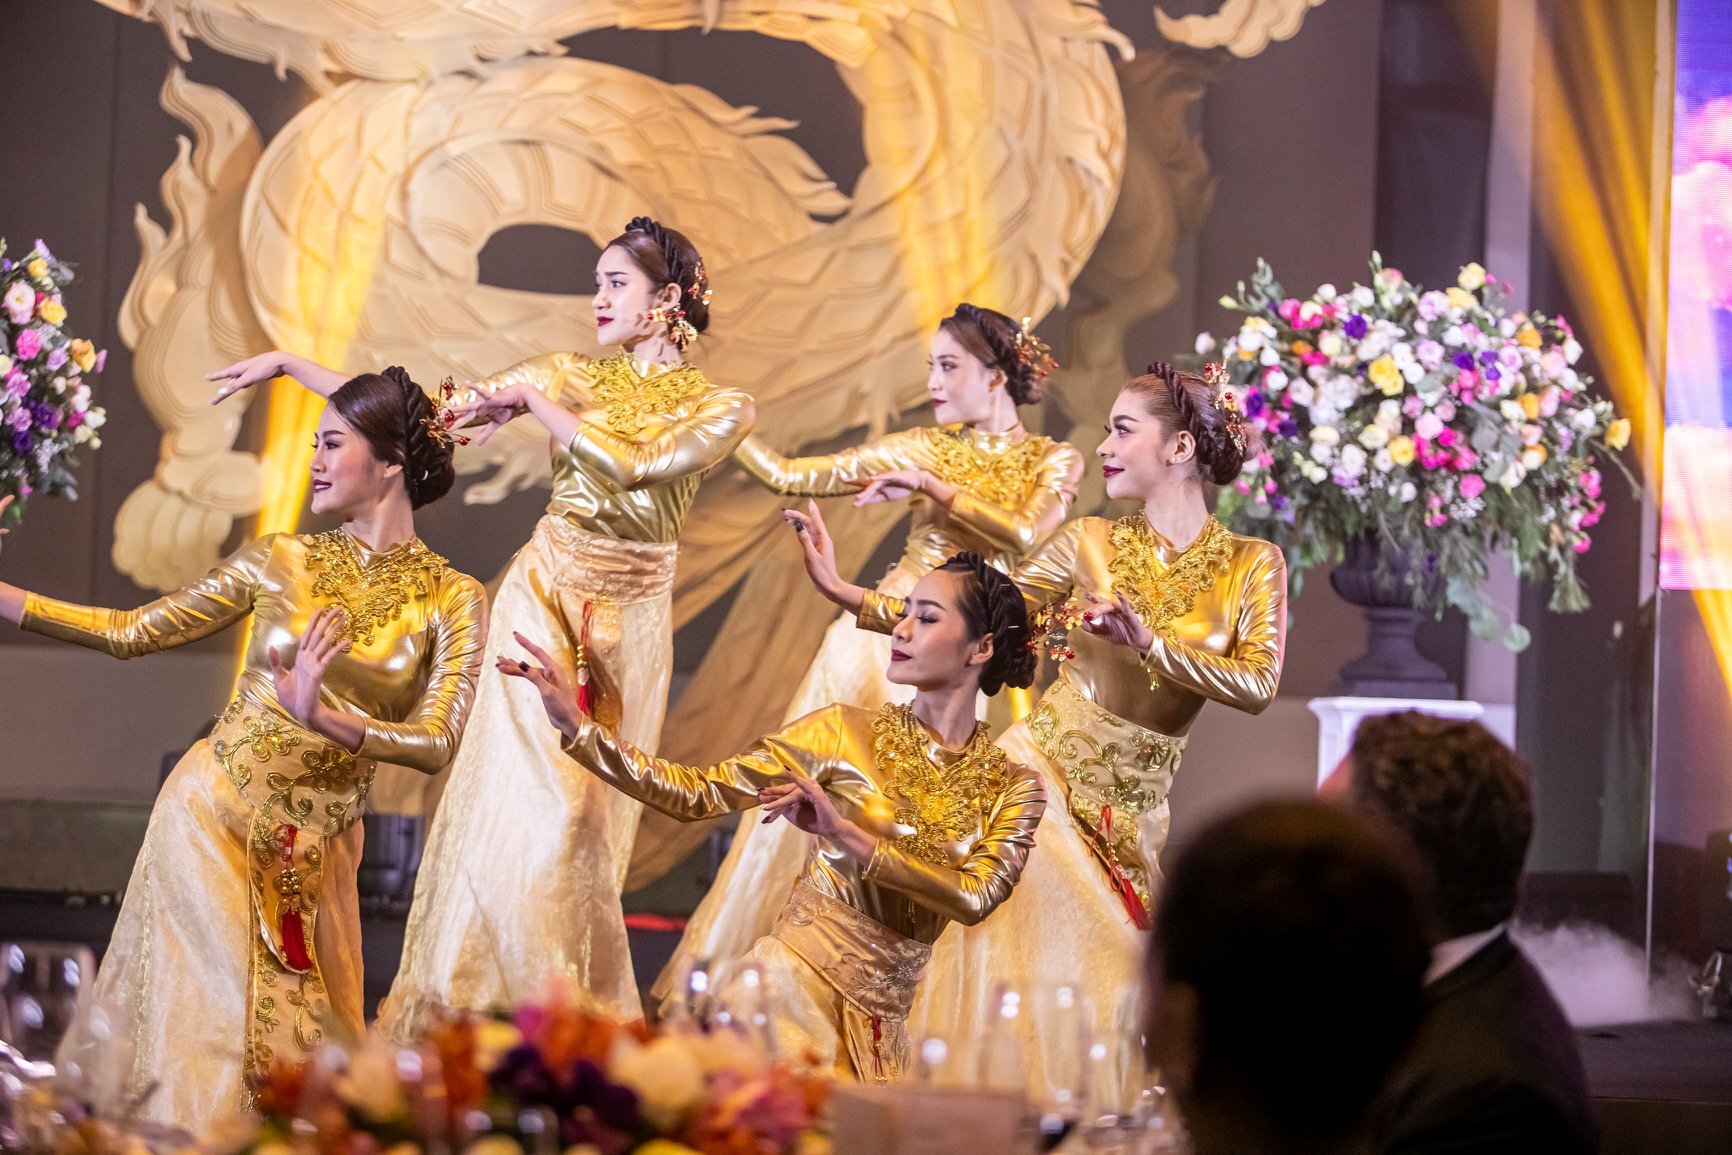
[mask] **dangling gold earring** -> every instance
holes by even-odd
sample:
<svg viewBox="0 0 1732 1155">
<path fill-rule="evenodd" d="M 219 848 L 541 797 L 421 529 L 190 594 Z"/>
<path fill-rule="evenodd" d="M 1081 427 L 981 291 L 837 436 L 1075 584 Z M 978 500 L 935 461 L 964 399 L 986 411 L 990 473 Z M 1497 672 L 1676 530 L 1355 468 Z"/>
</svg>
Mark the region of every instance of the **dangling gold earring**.
<svg viewBox="0 0 1732 1155">
<path fill-rule="evenodd" d="M 666 328 L 668 336 L 682 352 L 698 335 L 697 331 L 686 318 L 685 311 L 681 308 L 656 305 L 648 313 L 649 320 Z"/>
</svg>

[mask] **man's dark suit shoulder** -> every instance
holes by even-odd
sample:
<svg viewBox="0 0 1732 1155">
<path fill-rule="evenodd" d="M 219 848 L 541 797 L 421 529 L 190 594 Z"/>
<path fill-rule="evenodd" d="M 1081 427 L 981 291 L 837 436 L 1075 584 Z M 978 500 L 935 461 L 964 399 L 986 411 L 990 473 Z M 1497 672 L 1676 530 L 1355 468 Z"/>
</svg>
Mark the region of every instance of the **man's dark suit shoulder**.
<svg viewBox="0 0 1732 1155">
<path fill-rule="evenodd" d="M 1575 1035 L 1541 975 L 1507 936 L 1502 934 L 1427 989 L 1427 1008 L 1414 1046 L 1373 1111 L 1374 1150 L 1390 1155 L 1426 1155 L 1460 1151 L 1571 1155 L 1597 1151 L 1597 1133 Z"/>
</svg>

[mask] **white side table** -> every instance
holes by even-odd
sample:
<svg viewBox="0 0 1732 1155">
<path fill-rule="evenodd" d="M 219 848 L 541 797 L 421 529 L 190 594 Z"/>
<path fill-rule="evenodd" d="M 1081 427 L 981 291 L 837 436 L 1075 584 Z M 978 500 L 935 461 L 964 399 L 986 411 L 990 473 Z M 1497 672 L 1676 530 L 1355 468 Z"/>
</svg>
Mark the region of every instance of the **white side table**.
<svg viewBox="0 0 1732 1155">
<path fill-rule="evenodd" d="M 1470 721 L 1480 719 L 1485 710 L 1480 702 L 1465 700 L 1376 698 L 1366 697 L 1329 697 L 1309 700 L 1308 706 L 1319 721 L 1318 766 L 1318 784 L 1322 783 L 1347 753 L 1360 723 L 1365 718 L 1410 710 L 1455 720 Z"/>
</svg>

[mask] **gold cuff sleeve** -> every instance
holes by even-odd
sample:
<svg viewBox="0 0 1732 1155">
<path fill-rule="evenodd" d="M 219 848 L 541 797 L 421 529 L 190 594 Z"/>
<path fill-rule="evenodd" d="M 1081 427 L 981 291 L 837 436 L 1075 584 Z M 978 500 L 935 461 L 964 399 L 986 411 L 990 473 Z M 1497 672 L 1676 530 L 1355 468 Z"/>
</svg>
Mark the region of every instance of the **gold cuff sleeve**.
<svg viewBox="0 0 1732 1155">
<path fill-rule="evenodd" d="M 734 452 L 735 460 L 752 476 L 770 490 L 783 495 L 816 497 L 835 496 L 855 492 L 849 482 L 868 479 L 881 473 L 918 467 L 911 451 L 913 442 L 906 433 L 894 433 L 885 437 L 829 455 L 785 457 L 770 448 L 757 436 L 745 437 Z"/>
<path fill-rule="evenodd" d="M 253 541 L 193 583 L 133 610 L 119 610 L 84 606 L 27 593 L 20 628 L 40 635 L 98 650 L 123 660 L 185 645 L 217 632 L 246 616 L 251 610 L 254 596 L 274 541 L 274 535 Z"/>
<path fill-rule="evenodd" d="M 590 359 L 584 354 L 564 352 L 544 354 L 521 361 L 509 367 L 461 386 L 454 396 L 454 403 L 465 404 L 515 385 L 526 385 L 554 400 L 559 400 L 573 374 L 586 374 Z"/>
<path fill-rule="evenodd" d="M 1171 681 L 1215 701 L 1256 715 L 1275 698 L 1284 657 L 1286 571 L 1283 557 L 1275 545 L 1263 542 L 1259 554 L 1245 569 L 1245 585 L 1238 598 L 1239 609 L 1232 652 L 1224 656 L 1206 653 L 1156 633 L 1142 663 L 1156 678 Z"/>
<path fill-rule="evenodd" d="M 1008 898 L 1020 877 L 1035 840 L 1035 832 L 1046 808 L 1046 796 L 1040 777 L 1024 768 L 1018 768 L 1001 796 L 986 831 L 966 860 L 954 869 L 933 865 L 902 852 L 890 840 L 880 839 L 863 876 L 868 882 L 904 893 L 924 907 L 967 926 L 979 923 Z"/>
<path fill-rule="evenodd" d="M 619 435 L 598 420 L 596 412 L 587 413 L 566 448 L 571 456 L 587 471 L 619 489 L 632 490 L 647 488 L 710 469 L 734 451 L 753 426 L 754 408 L 751 397 L 737 390 L 718 390 L 702 398 L 691 413 L 668 423 L 664 428 L 641 440 Z"/>
<path fill-rule="evenodd" d="M 447 573 L 433 624 L 435 639 L 430 652 L 430 680 L 409 717 L 396 723 L 367 717 L 358 756 L 408 767 L 427 773 L 436 773 L 452 761 L 473 704 L 482 664 L 486 626 L 486 597 L 480 584 L 466 575 Z"/>
<path fill-rule="evenodd" d="M 775 783 L 788 781 L 790 766 L 821 782 L 827 778 L 827 752 L 833 752 L 838 742 L 833 708 L 800 718 L 780 731 L 759 740 L 741 754 L 709 766 L 687 765 L 647 754 L 624 740 L 609 736 L 593 719 L 585 718 L 562 749 L 577 763 L 616 789 L 675 819 L 692 822 L 758 806 L 760 789 Z"/>
<path fill-rule="evenodd" d="M 885 595 L 873 589 L 864 589 L 862 604 L 857 616 L 856 624 L 858 628 L 872 632 L 889 634 L 905 614 L 906 603 L 904 599 Z"/>
</svg>

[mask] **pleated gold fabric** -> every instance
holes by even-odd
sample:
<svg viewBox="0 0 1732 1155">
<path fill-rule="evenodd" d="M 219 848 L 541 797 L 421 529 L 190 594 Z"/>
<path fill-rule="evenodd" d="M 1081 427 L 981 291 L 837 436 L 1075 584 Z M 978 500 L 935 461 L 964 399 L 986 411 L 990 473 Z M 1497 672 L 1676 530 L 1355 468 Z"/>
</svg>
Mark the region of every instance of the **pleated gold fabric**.
<svg viewBox="0 0 1732 1155">
<path fill-rule="evenodd" d="M 209 739 L 196 743 L 171 773 L 156 801 L 104 961 L 88 997 L 124 1025 L 134 1049 L 128 1089 L 137 1096 L 154 1083 L 143 1117 L 201 1132 L 246 1104 L 248 1069 L 303 1058 L 317 1041 L 357 1039 L 362 1031 L 362 961 L 356 876 L 363 838 L 359 822 L 378 759 L 430 773 L 446 764 L 458 744 L 473 698 L 486 623 L 482 588 L 413 541 L 389 552 L 373 552 L 337 531 L 318 535 L 272 535 L 251 543 L 197 582 L 135 611 L 96 609 L 29 596 L 22 628 L 126 657 L 167 649 L 215 632 L 251 614 L 253 620 L 235 695 Z M 313 612 L 332 601 L 320 579 L 335 571 L 333 550 L 359 585 L 332 592 L 340 600 L 381 611 L 357 626 L 350 650 L 332 661 L 322 692 L 327 705 L 366 716 L 365 737 L 356 755 L 294 724 L 278 707 L 266 653 L 275 647 L 290 658 Z M 95 1044 L 76 1029 L 63 1043 L 63 1054 Z M 388 606 L 372 597 L 391 589 Z"/>
<path fill-rule="evenodd" d="M 674 543 L 630 541 L 596 535 L 549 514 L 511 564 L 496 594 L 484 676 L 470 725 L 431 828 L 415 890 L 399 973 L 378 1015 L 386 1035 L 404 1041 L 419 1037 L 442 1010 L 503 1011 L 537 996 L 548 980 L 562 980 L 586 1011 L 625 1021 L 642 1015 L 619 899 L 641 805 L 565 759 L 533 685 L 494 672 L 493 659 L 521 652 L 511 633 L 520 631 L 562 661 L 571 664 L 587 606 L 590 625 L 586 653 L 624 737 L 653 748 L 662 722 L 672 661 L 670 602 L 676 555 Z"/>
</svg>

